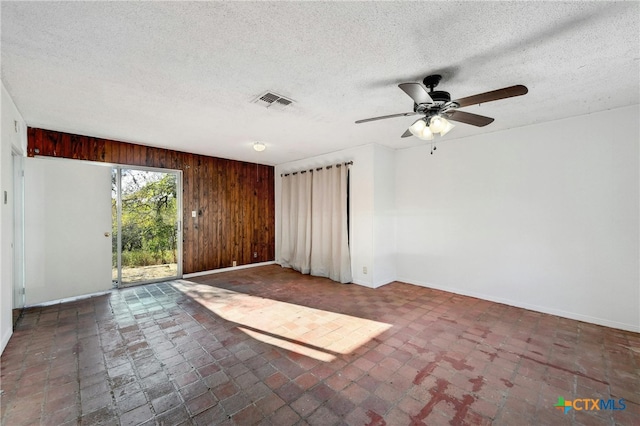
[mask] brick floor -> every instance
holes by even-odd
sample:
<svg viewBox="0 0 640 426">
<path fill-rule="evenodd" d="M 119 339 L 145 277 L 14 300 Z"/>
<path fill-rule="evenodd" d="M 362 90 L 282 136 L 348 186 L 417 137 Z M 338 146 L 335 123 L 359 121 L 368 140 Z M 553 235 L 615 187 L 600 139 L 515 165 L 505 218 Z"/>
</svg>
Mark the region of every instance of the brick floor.
<svg viewBox="0 0 640 426">
<path fill-rule="evenodd" d="M 375 290 L 307 276 L 274 265 L 184 280 L 134 287 L 85 300 L 26 310 L 1 359 L 1 419 L 3 425 L 138 424 L 336 425 L 597 424 L 640 425 L 640 335 L 406 284 L 393 283 Z M 560 396 L 568 401 L 583 399 L 614 400 L 617 407 L 625 410 L 569 410 L 566 414 L 554 407 Z M 579 402 L 576 407 L 590 406 L 590 402 Z"/>
</svg>

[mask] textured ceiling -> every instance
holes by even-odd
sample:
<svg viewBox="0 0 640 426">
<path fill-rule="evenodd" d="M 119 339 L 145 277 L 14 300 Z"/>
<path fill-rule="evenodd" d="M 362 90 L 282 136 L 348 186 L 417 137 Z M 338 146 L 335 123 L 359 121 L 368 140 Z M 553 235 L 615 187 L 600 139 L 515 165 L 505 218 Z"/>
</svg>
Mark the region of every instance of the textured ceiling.
<svg viewBox="0 0 640 426">
<path fill-rule="evenodd" d="M 445 77 L 438 88 L 458 98 L 517 84 L 529 87 L 527 95 L 463 109 L 496 118 L 495 122 L 482 129 L 459 123 L 442 141 L 640 103 L 640 2 L 624 2 L 186 2 L 1 2 L 1 52 L 2 80 L 28 125 L 259 163 L 276 164 L 374 142 L 395 149 L 423 144 L 418 138 L 399 138 L 416 117 L 404 117 L 356 125 L 354 120 L 412 110 L 412 100 L 397 87 L 398 82 L 421 81 L 424 76 L 437 71 Z M 283 111 L 269 110 L 250 102 L 268 89 L 297 102 Z M 254 140 L 265 141 L 267 150 L 258 154 L 250 148 Z"/>
</svg>

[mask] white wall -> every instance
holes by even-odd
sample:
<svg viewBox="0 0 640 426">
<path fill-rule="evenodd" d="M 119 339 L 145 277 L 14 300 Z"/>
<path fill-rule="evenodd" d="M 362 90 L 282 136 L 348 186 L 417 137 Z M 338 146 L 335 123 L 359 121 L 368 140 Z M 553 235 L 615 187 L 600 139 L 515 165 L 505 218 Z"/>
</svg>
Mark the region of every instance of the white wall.
<svg viewBox="0 0 640 426">
<path fill-rule="evenodd" d="M 3 351 L 12 333 L 13 281 L 13 257 L 12 253 L 13 233 L 13 201 L 14 197 L 13 184 L 12 150 L 16 153 L 22 155 L 26 154 L 26 124 L 2 82 L 1 93 L 1 129 L 0 152 L 0 178 L 1 182 L 0 193 L 0 260 L 0 353 Z M 4 191 L 7 191 L 7 203 L 4 202 Z"/>
<path fill-rule="evenodd" d="M 397 268 L 399 280 L 604 325 L 640 332 L 640 245 L 639 107 L 629 107 L 441 143 L 433 156 L 426 146 L 396 152 Z"/>
<path fill-rule="evenodd" d="M 26 305 L 31 305 L 100 292 L 112 289 L 111 270 L 111 237 L 105 237 L 104 232 L 111 233 L 111 168 L 104 165 L 79 161 L 44 158 L 27 158 L 25 164 L 25 249 L 26 271 Z"/>
<path fill-rule="evenodd" d="M 373 238 L 373 260 L 371 268 L 373 275 L 373 287 L 378 287 L 396 280 L 396 255 L 395 184 L 395 151 L 378 145 L 374 145 L 374 158 L 373 179 L 374 183 Z"/>
</svg>

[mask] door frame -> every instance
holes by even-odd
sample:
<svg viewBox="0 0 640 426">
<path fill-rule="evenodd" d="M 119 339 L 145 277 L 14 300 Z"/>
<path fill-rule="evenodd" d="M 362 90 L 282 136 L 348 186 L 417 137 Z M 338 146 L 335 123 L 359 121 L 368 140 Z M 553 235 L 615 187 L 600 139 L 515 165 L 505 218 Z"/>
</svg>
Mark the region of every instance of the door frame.
<svg viewBox="0 0 640 426">
<path fill-rule="evenodd" d="M 26 304 L 25 256 L 25 229 L 24 202 L 25 198 L 24 167 L 24 155 L 13 147 L 11 151 L 12 159 L 12 192 L 13 190 L 12 205 L 13 238 L 11 246 L 12 250 L 12 283 L 13 287 L 12 302 L 12 309 L 23 309 Z"/>
<path fill-rule="evenodd" d="M 116 186 L 117 244 L 117 277 L 114 281 L 114 288 L 123 288 L 177 279 L 182 279 L 183 273 L 182 263 L 183 253 L 183 213 L 182 209 L 183 197 L 183 189 L 182 170 L 161 168 L 142 166 L 133 166 L 121 164 L 111 164 L 112 170 L 116 170 Z M 177 271 L 175 276 L 159 278 L 150 280 L 138 281 L 131 283 L 122 283 L 122 245 L 121 226 L 122 212 L 121 189 L 121 169 L 136 170 L 172 174 L 176 175 L 176 199 L 177 215 L 176 234 L 177 244 Z"/>
</svg>

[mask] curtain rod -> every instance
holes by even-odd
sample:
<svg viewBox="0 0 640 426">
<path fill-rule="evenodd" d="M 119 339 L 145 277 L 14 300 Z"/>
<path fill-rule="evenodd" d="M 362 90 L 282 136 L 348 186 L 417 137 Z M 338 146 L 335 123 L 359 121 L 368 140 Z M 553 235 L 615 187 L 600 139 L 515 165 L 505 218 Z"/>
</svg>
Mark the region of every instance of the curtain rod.
<svg viewBox="0 0 640 426">
<path fill-rule="evenodd" d="M 289 173 L 281 174 L 281 177 L 292 175 L 294 175 L 298 173 L 302 174 L 307 172 L 307 171 L 311 173 L 315 170 L 313 169 L 309 169 L 311 170 L 305 170 Z M 348 166 L 353 164 L 353 160 L 348 162 L 335 164 L 335 168 L 336 167 L 340 167 L 343 165 Z M 323 169 L 323 168 L 328 169 L 334 167 L 334 165 L 327 165 L 329 166 L 315 168 L 316 171 L 319 171 Z"/>
</svg>

